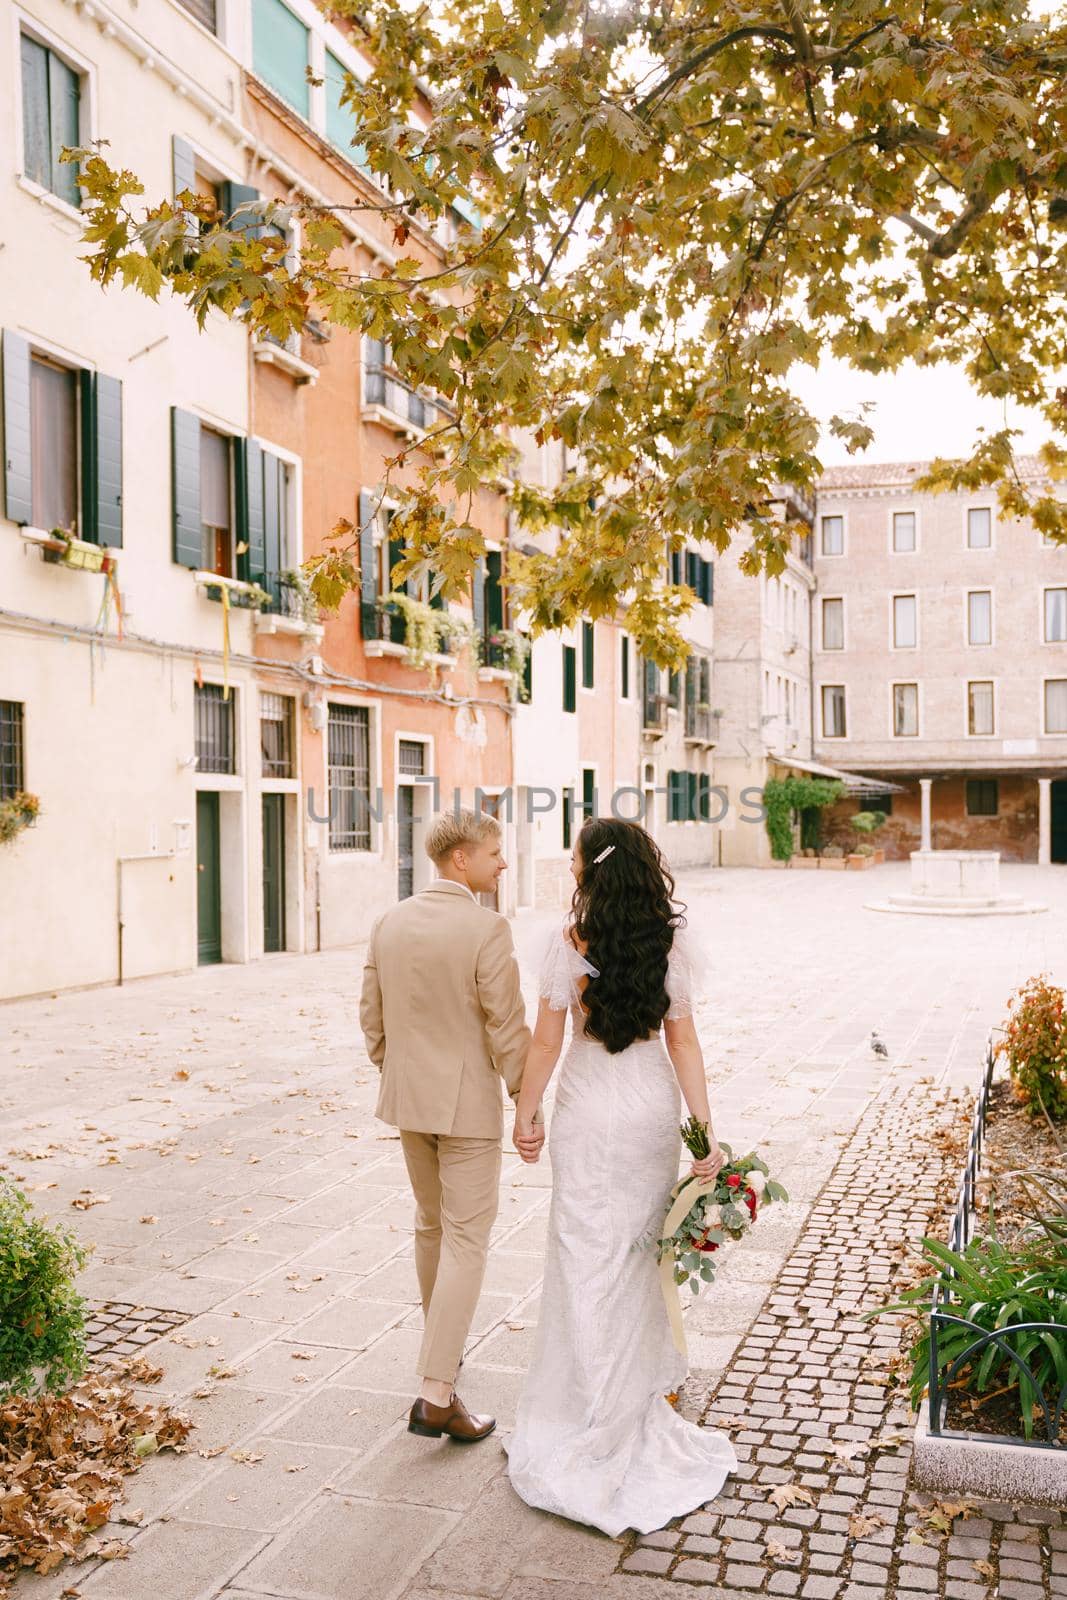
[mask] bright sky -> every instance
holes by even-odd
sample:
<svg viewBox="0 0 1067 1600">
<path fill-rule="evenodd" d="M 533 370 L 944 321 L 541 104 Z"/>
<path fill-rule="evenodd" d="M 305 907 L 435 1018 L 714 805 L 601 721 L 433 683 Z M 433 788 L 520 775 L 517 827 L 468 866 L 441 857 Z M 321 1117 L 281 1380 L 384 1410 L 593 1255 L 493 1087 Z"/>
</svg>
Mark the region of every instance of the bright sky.
<svg viewBox="0 0 1067 1600">
<path fill-rule="evenodd" d="M 842 363 L 830 360 L 816 372 L 794 367 L 792 385 L 825 427 L 821 456 L 824 465 L 928 460 L 937 455 L 953 457 L 971 452 L 981 428 L 990 433 L 1007 424 L 1023 430 L 1014 443 L 1018 453 L 1031 453 L 1050 436 L 1046 423 L 1033 413 L 976 395 L 961 370 L 945 366 L 920 370 L 909 363 L 897 373 L 877 378 L 854 370 Z M 875 404 L 865 419 L 875 431 L 875 440 L 867 451 L 850 457 L 843 443 L 825 431 L 829 419 L 834 413 L 849 418 L 860 415 L 859 406 L 866 400 Z"/>
</svg>

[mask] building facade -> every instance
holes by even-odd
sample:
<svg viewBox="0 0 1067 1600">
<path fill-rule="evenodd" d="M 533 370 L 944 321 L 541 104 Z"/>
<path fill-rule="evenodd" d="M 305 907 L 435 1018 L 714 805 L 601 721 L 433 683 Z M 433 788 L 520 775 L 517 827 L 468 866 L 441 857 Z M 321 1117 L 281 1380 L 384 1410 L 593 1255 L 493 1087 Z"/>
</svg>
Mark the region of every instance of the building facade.
<svg viewBox="0 0 1067 1600">
<path fill-rule="evenodd" d="M 890 813 L 877 841 L 896 857 L 922 847 L 998 849 L 1006 861 L 1067 861 L 1067 547 L 1047 541 L 1030 523 L 1001 518 L 993 493 L 919 495 L 913 485 L 925 464 L 848 466 L 828 472 L 820 485 L 815 543 L 814 750 L 817 760 L 897 782 L 906 793 L 863 803 Z M 852 805 L 844 805 L 828 820 L 845 842 Z M 1036 482 L 1038 464 L 1024 461 L 1022 470 Z"/>
</svg>

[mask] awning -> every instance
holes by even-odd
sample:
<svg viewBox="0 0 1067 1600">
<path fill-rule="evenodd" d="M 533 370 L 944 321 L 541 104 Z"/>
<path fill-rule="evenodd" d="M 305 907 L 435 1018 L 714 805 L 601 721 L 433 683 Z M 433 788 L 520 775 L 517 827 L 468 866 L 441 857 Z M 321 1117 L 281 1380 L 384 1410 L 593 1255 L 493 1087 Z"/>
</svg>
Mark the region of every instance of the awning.
<svg viewBox="0 0 1067 1600">
<path fill-rule="evenodd" d="M 889 793 L 908 793 L 906 788 L 884 779 L 866 777 L 862 775 L 850 773 L 830 766 L 768 751 L 767 758 L 787 767 L 793 768 L 813 775 L 837 780 L 844 784 L 850 793 L 857 796 L 866 796 Z"/>
</svg>

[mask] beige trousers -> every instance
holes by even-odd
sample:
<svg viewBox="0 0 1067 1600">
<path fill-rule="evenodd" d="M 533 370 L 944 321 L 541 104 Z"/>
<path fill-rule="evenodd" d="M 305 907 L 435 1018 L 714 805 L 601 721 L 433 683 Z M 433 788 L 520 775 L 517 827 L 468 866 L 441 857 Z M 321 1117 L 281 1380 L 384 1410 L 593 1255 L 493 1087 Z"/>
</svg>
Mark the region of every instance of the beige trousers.
<svg viewBox="0 0 1067 1600">
<path fill-rule="evenodd" d="M 453 1383 L 480 1294 L 485 1271 L 490 1232 L 498 1212 L 502 1140 L 400 1131 L 402 1148 L 416 1202 L 415 1261 L 426 1326 L 417 1366 L 419 1377 Z"/>
</svg>

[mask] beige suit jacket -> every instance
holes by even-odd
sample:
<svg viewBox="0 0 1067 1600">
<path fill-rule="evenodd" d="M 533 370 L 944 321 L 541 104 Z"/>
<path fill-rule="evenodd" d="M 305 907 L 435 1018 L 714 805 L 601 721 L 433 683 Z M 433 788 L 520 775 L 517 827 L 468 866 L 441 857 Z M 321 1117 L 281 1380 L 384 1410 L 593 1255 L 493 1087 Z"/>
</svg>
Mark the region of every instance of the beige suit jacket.
<svg viewBox="0 0 1067 1600">
<path fill-rule="evenodd" d="M 530 1039 L 510 927 L 505 917 L 479 904 L 462 884 L 439 878 L 423 891 L 392 906 L 373 925 L 364 966 L 360 1015 L 368 1052 L 382 1073 L 376 1116 L 406 1131 L 495 1138 L 503 1136 L 502 1079 L 513 1099 L 517 1096 Z"/>
</svg>

